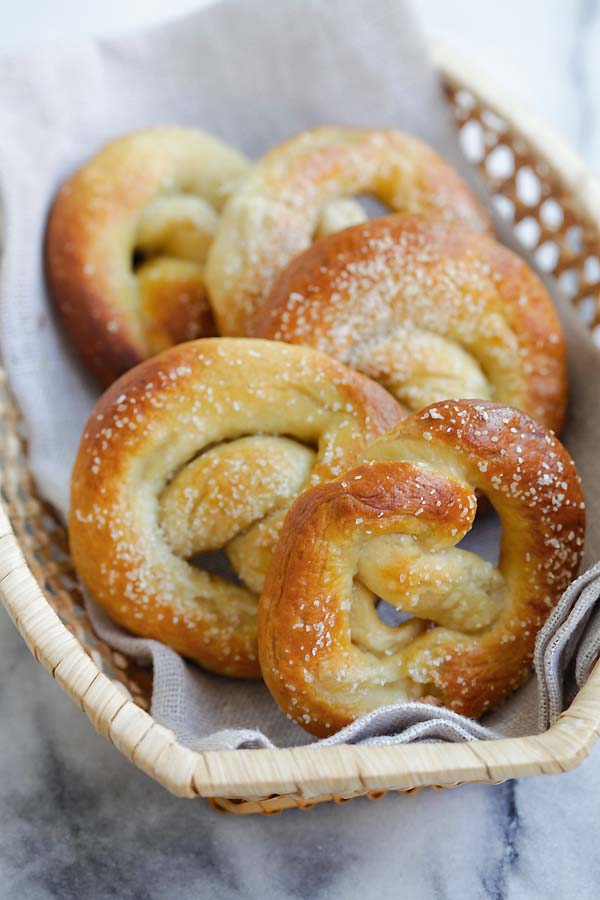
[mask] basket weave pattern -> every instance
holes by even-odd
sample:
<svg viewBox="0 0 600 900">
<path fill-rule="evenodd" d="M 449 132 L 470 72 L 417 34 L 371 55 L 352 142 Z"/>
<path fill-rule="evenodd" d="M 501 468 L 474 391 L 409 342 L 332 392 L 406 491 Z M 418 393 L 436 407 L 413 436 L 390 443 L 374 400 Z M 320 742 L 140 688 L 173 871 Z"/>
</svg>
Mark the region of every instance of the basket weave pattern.
<svg viewBox="0 0 600 900">
<path fill-rule="evenodd" d="M 425 786 L 448 787 L 468 781 L 497 782 L 516 775 L 558 772 L 577 764 L 598 735 L 600 720 L 600 683 L 600 672 L 596 671 L 571 708 L 551 730 L 542 736 L 464 745 L 427 745 L 196 753 L 178 745 L 172 734 L 147 715 L 152 675 L 95 637 L 83 606 L 81 589 L 70 558 L 66 532 L 55 512 L 39 496 L 27 466 L 25 441 L 21 435 L 19 414 L 0 367 L 0 465 L 2 505 L 0 512 L 0 590 L 4 603 L 35 656 L 88 715 L 96 728 L 141 768 L 180 796 L 208 796 L 216 808 L 239 813 L 275 813 L 293 805 L 305 810 L 324 800 L 343 802 L 361 794 L 377 800 L 391 788 L 409 794 Z M 595 182 L 570 152 L 543 137 L 530 121 L 508 109 L 477 77 L 466 83 L 463 69 L 444 53 L 439 58 L 448 95 L 468 158 L 478 167 L 498 209 L 543 270 L 557 279 L 596 338 L 600 338 L 600 223 L 593 213 Z"/>
</svg>

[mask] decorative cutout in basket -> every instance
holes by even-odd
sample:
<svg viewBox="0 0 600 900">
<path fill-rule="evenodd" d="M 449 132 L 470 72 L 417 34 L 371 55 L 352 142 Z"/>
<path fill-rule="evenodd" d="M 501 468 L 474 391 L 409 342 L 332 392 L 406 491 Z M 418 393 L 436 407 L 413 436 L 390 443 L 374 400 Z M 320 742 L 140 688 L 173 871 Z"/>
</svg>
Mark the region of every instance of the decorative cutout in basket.
<svg viewBox="0 0 600 900">
<path fill-rule="evenodd" d="M 600 725 L 600 666 L 596 669 L 569 709 L 549 731 L 541 735 L 493 741 L 456 744 L 431 744 L 195 752 L 177 744 L 172 733 L 155 722 L 148 713 L 151 675 L 97 639 L 92 632 L 69 555 L 65 530 L 51 508 L 40 499 L 27 466 L 24 443 L 19 436 L 19 416 L 0 368 L 0 460 L 3 504 L 0 510 L 0 592 L 5 605 L 33 654 L 88 716 L 96 729 L 139 767 L 178 796 L 206 796 L 220 809 L 243 813 L 274 813 L 288 807 L 308 808 L 326 799 L 341 802 L 364 793 L 375 800 L 391 789 L 411 794 L 425 786 L 449 787 L 466 782 L 496 783 L 511 777 L 562 772 L 583 760 L 597 736 Z M 544 271 L 555 276 L 596 338 L 600 336 L 600 186 L 575 156 L 536 122 L 501 99 L 479 75 L 466 77 L 463 65 L 444 52 L 437 51 L 444 82 L 470 160 L 478 166 L 498 208 Z"/>
</svg>

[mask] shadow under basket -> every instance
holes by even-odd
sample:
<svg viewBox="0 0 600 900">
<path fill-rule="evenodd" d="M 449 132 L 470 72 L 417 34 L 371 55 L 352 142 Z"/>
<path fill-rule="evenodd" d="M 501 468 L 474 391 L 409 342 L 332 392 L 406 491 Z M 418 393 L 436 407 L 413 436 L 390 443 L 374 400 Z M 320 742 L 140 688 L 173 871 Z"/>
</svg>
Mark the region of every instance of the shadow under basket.
<svg viewBox="0 0 600 900">
<path fill-rule="evenodd" d="M 586 756 L 600 731 L 600 666 L 596 668 L 574 702 L 555 725 L 542 735 L 458 744 L 424 744 L 195 752 L 177 743 L 174 735 L 148 715 L 151 675 L 96 638 L 83 608 L 81 591 L 69 555 L 66 532 L 53 510 L 39 498 L 27 464 L 18 413 L 0 368 L 0 468 L 3 500 L 0 510 L 0 591 L 4 604 L 34 656 L 88 716 L 97 731 L 141 769 L 177 796 L 209 798 L 216 808 L 232 812 L 273 814 L 289 807 L 309 808 L 318 802 L 332 800 L 341 803 L 361 794 L 377 800 L 390 790 L 409 794 L 428 786 L 440 789 L 473 782 L 498 783 L 512 777 L 558 773 L 573 768 Z M 543 271 L 555 277 L 595 336 L 600 336 L 600 186 L 576 156 L 530 115 L 520 111 L 477 73 L 470 73 L 444 49 L 435 52 L 467 157 L 480 171 L 498 209 Z"/>
</svg>

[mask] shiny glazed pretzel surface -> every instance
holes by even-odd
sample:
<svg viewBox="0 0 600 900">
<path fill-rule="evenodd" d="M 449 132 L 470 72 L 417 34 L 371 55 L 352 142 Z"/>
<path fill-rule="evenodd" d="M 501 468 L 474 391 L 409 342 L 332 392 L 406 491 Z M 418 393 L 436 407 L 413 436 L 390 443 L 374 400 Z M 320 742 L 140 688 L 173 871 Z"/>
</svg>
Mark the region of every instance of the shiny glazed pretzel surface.
<svg viewBox="0 0 600 900">
<path fill-rule="evenodd" d="M 566 354 L 561 327 L 546 288 L 521 258 L 489 237 L 428 216 L 398 215 L 374 220 L 320 240 L 291 262 L 275 283 L 254 333 L 258 336 L 314 346 L 376 379 L 412 410 L 449 397 L 489 399 L 522 409 L 559 433 L 563 425 L 567 397 Z"/>
<path fill-rule="evenodd" d="M 356 462 L 369 442 L 393 426 L 404 412 L 381 387 L 317 351 L 267 341 L 206 339 L 171 348 L 125 374 L 101 397 L 86 426 L 73 472 L 69 529 L 72 554 L 77 570 L 93 596 L 116 621 L 137 634 L 158 639 L 216 672 L 243 677 L 259 676 L 256 654 L 256 609 L 272 550 L 289 504 L 304 487 L 334 477 Z M 238 579 L 220 577 L 206 558 L 190 562 L 198 554 L 224 549 Z"/>
<path fill-rule="evenodd" d="M 326 736 L 376 706 L 429 697 L 474 718 L 501 701 L 524 680 L 529 670 L 536 633 L 579 567 L 584 539 L 583 497 L 573 462 L 558 440 L 525 414 L 500 405 L 475 401 L 445 401 L 407 418 L 369 448 L 366 463 L 302 494 L 290 509 L 273 558 L 259 607 L 259 648 L 263 677 L 281 708 L 307 730 Z M 471 527 L 477 507 L 475 490 L 483 491 L 498 512 L 503 528 L 498 568 L 455 546 Z M 378 597 L 414 617 L 393 628 L 383 623 L 375 612 Z"/>
<path fill-rule="evenodd" d="M 253 169 L 227 204 L 208 258 L 206 274 L 212 303 L 220 333 L 235 335 L 252 334 L 255 321 L 275 279 L 293 257 L 307 248 L 318 233 L 323 210 L 333 201 L 363 193 L 373 194 L 394 211 L 430 212 L 448 221 L 464 223 L 481 232 L 491 228 L 487 215 L 469 189 L 448 163 L 421 141 L 396 131 L 335 127 L 322 127 L 303 133 L 270 151 Z"/>
<path fill-rule="evenodd" d="M 216 333 L 204 281 L 204 265 L 223 204 L 249 165 L 243 156 L 210 134 L 185 128 L 163 127 L 127 135 L 110 143 L 62 185 L 55 200 L 48 221 L 45 250 L 50 293 L 85 364 L 103 384 L 108 385 L 125 370 L 174 343 Z"/>
</svg>

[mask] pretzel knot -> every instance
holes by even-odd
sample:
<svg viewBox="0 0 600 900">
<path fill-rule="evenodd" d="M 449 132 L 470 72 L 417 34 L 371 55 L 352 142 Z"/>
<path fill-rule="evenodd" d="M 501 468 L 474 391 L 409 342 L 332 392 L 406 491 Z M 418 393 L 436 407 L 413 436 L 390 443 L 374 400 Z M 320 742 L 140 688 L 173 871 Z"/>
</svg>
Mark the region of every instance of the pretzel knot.
<svg viewBox="0 0 600 900">
<path fill-rule="evenodd" d="M 127 135 L 110 143 L 62 185 L 53 205 L 47 225 L 45 251 L 50 292 L 74 343 L 90 371 L 105 385 L 111 384 L 124 370 L 174 344 L 217 334 L 205 282 L 205 264 L 225 202 L 251 166 L 243 156 L 213 136 L 193 129 L 162 127 Z M 324 207 L 316 227 L 318 237 L 363 220 L 362 209 L 353 200 L 335 200 Z"/>
<path fill-rule="evenodd" d="M 289 504 L 304 487 L 336 476 L 359 458 L 368 442 L 396 423 L 404 412 L 382 388 L 316 351 L 263 341 L 199 340 L 171 348 L 123 376 L 99 401 L 86 426 L 73 473 L 69 530 L 72 553 L 78 572 L 93 596 L 115 620 L 135 633 L 161 640 L 213 671 L 243 677 L 259 676 L 256 645 L 257 597 L 263 585 L 272 550 Z M 215 559 L 196 556 L 224 549 L 237 578 L 232 581 L 215 573 Z"/>
<path fill-rule="evenodd" d="M 433 698 L 468 716 L 477 717 L 501 701 L 527 678 L 537 632 L 579 567 L 584 539 L 584 503 L 573 461 L 559 442 L 529 417 L 513 409 L 481 401 L 446 401 L 409 417 L 370 447 L 364 464 L 299 496 L 290 510 L 272 560 L 259 611 L 260 662 L 266 683 L 282 709 L 310 732 L 325 736 L 376 707 L 400 701 Z M 485 493 L 500 516 L 503 528 L 498 568 L 455 546 L 474 523 L 477 489 Z M 385 625 L 376 614 L 378 597 L 414 617 L 395 627 Z"/>
<path fill-rule="evenodd" d="M 206 275 L 212 303 L 220 333 L 234 335 L 253 334 L 256 319 L 276 277 L 296 255 L 305 250 L 323 231 L 318 229 L 324 210 L 331 202 L 365 193 L 374 195 L 392 210 L 429 213 L 451 222 L 465 224 L 477 231 L 490 230 L 489 218 L 467 186 L 447 163 L 431 148 L 417 139 L 393 130 L 322 127 L 302 133 L 266 154 L 244 181 L 225 209 L 208 259 Z"/>
<path fill-rule="evenodd" d="M 489 399 L 522 409 L 559 433 L 563 425 L 566 403 L 566 352 L 561 328 L 548 293 L 539 279 L 520 258 L 486 235 L 478 235 L 458 225 L 415 214 L 384 217 L 322 239 L 291 262 L 275 283 L 253 332 L 257 336 L 313 346 L 376 379 L 411 409 L 420 409 L 433 402 L 450 397 Z"/>
<path fill-rule="evenodd" d="M 119 374 L 149 356 L 177 342 L 216 333 L 204 283 L 204 265 L 222 207 L 248 165 L 245 159 L 218 139 L 196 130 L 172 127 L 163 127 L 130 134 L 108 144 L 61 187 L 51 210 L 46 233 L 46 264 L 50 291 L 73 340 L 89 369 L 103 384 L 110 384 Z"/>
</svg>

